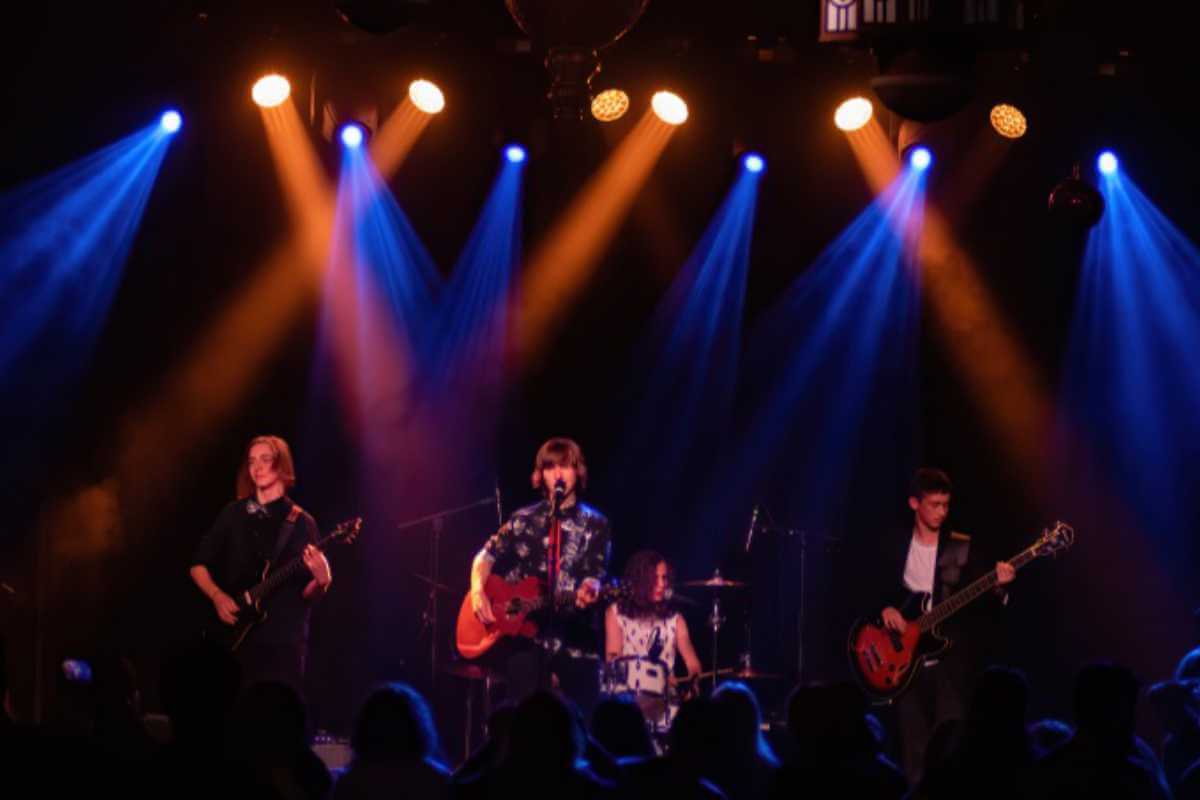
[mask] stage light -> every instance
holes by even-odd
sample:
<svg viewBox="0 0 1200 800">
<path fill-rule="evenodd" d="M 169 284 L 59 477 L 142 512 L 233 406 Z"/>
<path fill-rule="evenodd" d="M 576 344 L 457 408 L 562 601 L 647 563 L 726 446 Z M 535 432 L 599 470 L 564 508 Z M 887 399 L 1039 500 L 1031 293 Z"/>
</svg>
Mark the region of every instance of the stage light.
<svg viewBox="0 0 1200 800">
<path fill-rule="evenodd" d="M 765 167 L 765 161 L 761 156 L 756 153 L 748 153 L 743 158 L 743 165 L 748 172 L 755 173 L 761 173 Z"/>
<path fill-rule="evenodd" d="M 416 79 L 409 85 L 409 98 L 418 109 L 428 114 L 435 114 L 441 112 L 445 106 L 444 95 L 438 86 L 432 82 L 424 79 Z"/>
<path fill-rule="evenodd" d="M 523 162 L 526 158 L 527 154 L 525 149 L 521 146 L 516 144 L 511 144 L 505 150 L 505 156 L 508 161 L 515 164 Z"/>
<path fill-rule="evenodd" d="M 683 99 L 674 93 L 667 91 L 659 91 L 652 97 L 652 107 L 655 113 L 662 121 L 675 126 L 683 124 L 688 118 L 688 108 Z"/>
<path fill-rule="evenodd" d="M 594 118 L 602 122 L 610 122 L 621 118 L 628 110 L 630 103 L 629 96 L 623 90 L 614 88 L 602 91 L 593 98 L 591 105 L 591 110 Z"/>
<path fill-rule="evenodd" d="M 929 167 L 932 161 L 932 153 L 927 147 L 919 146 L 910 151 L 909 162 L 912 167 L 919 171 L 923 171 Z"/>
<path fill-rule="evenodd" d="M 356 148 L 360 146 L 364 140 L 365 136 L 362 126 L 356 123 L 347 123 L 341 129 L 340 138 L 344 146 L 351 148 Z"/>
<path fill-rule="evenodd" d="M 873 113 L 873 107 L 870 101 L 862 97 L 854 97 L 840 104 L 835 113 L 835 125 L 840 129 L 847 132 L 859 130 L 871 120 Z"/>
<path fill-rule="evenodd" d="M 989 116 L 992 127 L 1000 135 L 1006 138 L 1013 139 L 1021 138 L 1027 132 L 1027 120 L 1023 113 L 1014 106 L 1006 104 L 998 104 L 993 107 Z"/>
<path fill-rule="evenodd" d="M 1099 155 L 1097 163 L 1100 172 L 1105 175 L 1111 175 L 1117 171 L 1119 164 L 1118 159 L 1112 151 L 1106 150 Z"/>
<path fill-rule="evenodd" d="M 160 125 L 163 131 L 170 134 L 177 132 L 181 128 L 182 122 L 182 115 L 177 110 L 171 109 L 163 113 L 160 119 Z"/>
<path fill-rule="evenodd" d="M 290 97 L 290 84 L 286 78 L 277 74 L 270 74 L 259 79 L 252 88 L 252 97 L 255 103 L 264 108 L 270 108 L 280 105 Z"/>
</svg>

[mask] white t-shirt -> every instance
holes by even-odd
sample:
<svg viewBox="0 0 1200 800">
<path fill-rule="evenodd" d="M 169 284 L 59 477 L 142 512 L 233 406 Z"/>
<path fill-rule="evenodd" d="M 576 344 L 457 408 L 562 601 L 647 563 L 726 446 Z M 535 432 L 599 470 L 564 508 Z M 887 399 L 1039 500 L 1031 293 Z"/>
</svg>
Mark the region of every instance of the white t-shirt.
<svg viewBox="0 0 1200 800">
<path fill-rule="evenodd" d="M 903 578 L 903 583 L 910 591 L 924 593 L 932 595 L 934 587 L 934 581 L 938 548 L 936 543 L 927 546 L 920 543 L 914 534 L 910 543 Z"/>
</svg>

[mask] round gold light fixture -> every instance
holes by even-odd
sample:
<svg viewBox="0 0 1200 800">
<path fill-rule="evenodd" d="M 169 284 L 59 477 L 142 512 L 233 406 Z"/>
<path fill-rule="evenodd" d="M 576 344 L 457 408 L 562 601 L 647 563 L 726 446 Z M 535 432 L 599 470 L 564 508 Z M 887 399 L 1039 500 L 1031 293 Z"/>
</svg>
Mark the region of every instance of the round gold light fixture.
<svg viewBox="0 0 1200 800">
<path fill-rule="evenodd" d="M 1001 136 L 1010 139 L 1015 139 L 1023 137 L 1027 130 L 1027 120 L 1023 113 L 1016 107 L 1008 104 L 998 104 L 992 108 L 989 116 L 992 127 Z"/>
<path fill-rule="evenodd" d="M 626 92 L 620 89 L 612 88 L 601 92 L 592 99 L 591 106 L 591 111 L 594 118 L 602 122 L 612 122 L 624 116 L 630 105 L 630 99 Z"/>
</svg>

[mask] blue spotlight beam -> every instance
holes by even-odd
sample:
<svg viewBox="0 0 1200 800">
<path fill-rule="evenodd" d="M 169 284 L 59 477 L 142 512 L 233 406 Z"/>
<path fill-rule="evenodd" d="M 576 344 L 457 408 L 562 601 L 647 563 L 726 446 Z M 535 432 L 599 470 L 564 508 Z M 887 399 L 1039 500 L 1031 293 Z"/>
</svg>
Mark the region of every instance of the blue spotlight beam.
<svg viewBox="0 0 1200 800">
<path fill-rule="evenodd" d="M 0 341 L 0 373 L 6 391 L 29 380 L 34 369 L 46 388 L 60 388 L 75 377 L 91 352 L 110 305 L 170 138 L 159 122 L 53 174 L 0 197 L 0 282 L 0 308 L 5 320 L 5 334 Z"/>
<path fill-rule="evenodd" d="M 875 461 L 905 465 L 911 456 L 903 440 L 916 423 L 914 374 L 919 297 L 912 267 L 910 242 L 923 210 L 923 179 L 919 170 L 907 170 L 828 247 L 754 328 L 747 348 L 746 373 L 749 428 L 741 439 L 739 454 L 728 461 L 735 466 L 715 483 L 725 491 L 708 493 L 711 517 L 725 520 L 775 489 L 791 508 L 775 507 L 797 524 L 828 531 L 848 514 L 850 475 L 865 437 L 876 439 L 879 450 L 897 449 L 890 458 L 873 452 Z"/>
<path fill-rule="evenodd" d="M 645 487 L 654 486 L 656 501 L 647 508 L 638 503 L 638 516 L 654 535 L 677 533 L 679 508 L 689 507 L 683 500 L 704 476 L 728 430 L 737 374 L 746 281 L 757 198 L 758 175 L 743 169 L 660 305 L 638 352 L 646 354 L 634 364 L 627 402 L 626 423 L 618 473 L 626 495 L 644 500 Z M 675 524 L 667 524 L 663 515 L 676 515 Z"/>
<path fill-rule="evenodd" d="M 474 375 L 487 364 L 499 369 L 507 327 L 507 300 L 513 274 L 521 255 L 521 200 L 523 171 L 519 162 L 506 157 L 442 297 L 431 365 L 442 373 L 444 379 L 465 374 Z"/>
<path fill-rule="evenodd" d="M 1191 476 L 1196 455 L 1200 453 L 1200 417 L 1195 413 L 1194 398 L 1200 394 L 1200 366 L 1195 358 L 1194 343 L 1200 340 L 1200 251 L 1138 188 L 1127 174 L 1114 170 L 1103 177 L 1099 185 L 1106 201 L 1106 214 L 1089 234 L 1065 365 L 1062 394 L 1064 414 L 1082 431 L 1090 453 L 1150 534 L 1163 534 L 1200 517 L 1200 505 Z M 1190 558 L 1180 559 L 1177 551 L 1169 555 L 1172 563 L 1193 563 L 1198 547 L 1189 542 Z M 1159 545 L 1173 551 L 1178 543 L 1159 540 Z"/>
</svg>

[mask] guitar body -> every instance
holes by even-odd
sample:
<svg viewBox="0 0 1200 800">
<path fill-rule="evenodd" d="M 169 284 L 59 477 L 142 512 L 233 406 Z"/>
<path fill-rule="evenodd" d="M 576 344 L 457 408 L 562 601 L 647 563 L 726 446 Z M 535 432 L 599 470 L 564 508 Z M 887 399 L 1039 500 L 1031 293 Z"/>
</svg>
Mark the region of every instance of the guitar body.
<svg viewBox="0 0 1200 800">
<path fill-rule="evenodd" d="M 271 562 L 264 563 L 260 581 L 254 585 L 230 594 L 238 607 L 236 621 L 232 626 L 216 620 L 204 630 L 204 638 L 219 643 L 232 652 L 237 650 L 251 631 L 268 618 L 263 605 L 264 599 L 286 581 L 306 569 L 302 557 L 297 556 L 273 571 Z M 313 544 L 319 551 L 332 542 L 352 543 L 361 531 L 363 521 L 360 516 L 341 523 L 329 534 Z"/>
<path fill-rule="evenodd" d="M 941 632 L 941 624 L 952 615 L 999 585 L 997 571 L 989 571 L 923 613 L 918 618 L 909 620 L 902 634 L 885 628 L 880 619 L 861 619 L 852 626 L 847 640 L 847 649 L 852 674 L 864 692 L 878 704 L 890 704 L 910 687 L 917 674 L 930 660 L 940 657 L 952 644 Z M 1069 525 L 1058 520 L 1040 536 L 1032 545 L 1007 561 L 1014 571 L 1037 558 L 1054 555 L 1071 547 L 1075 539 L 1075 530 Z M 909 600 L 922 596 L 914 593 Z"/>
<path fill-rule="evenodd" d="M 938 657 L 950 647 L 951 641 L 941 636 L 937 627 L 923 636 L 916 621 L 910 621 L 903 633 L 890 630 L 879 620 L 860 619 L 851 628 L 847 645 L 851 671 L 861 688 L 876 704 L 890 704 L 906 691 L 927 661 Z"/>
<path fill-rule="evenodd" d="M 460 654 L 468 660 L 480 657 L 494 646 L 497 641 L 506 636 L 519 636 L 531 638 L 537 635 L 538 627 L 526 617 L 535 605 L 539 605 L 545 593 L 544 583 L 533 577 L 528 577 L 516 583 L 508 583 L 498 576 L 490 575 L 484 587 L 484 591 L 490 603 L 496 623 L 486 626 L 474 615 L 469 592 L 464 599 L 460 608 L 456 626 L 456 645 Z"/>
</svg>

